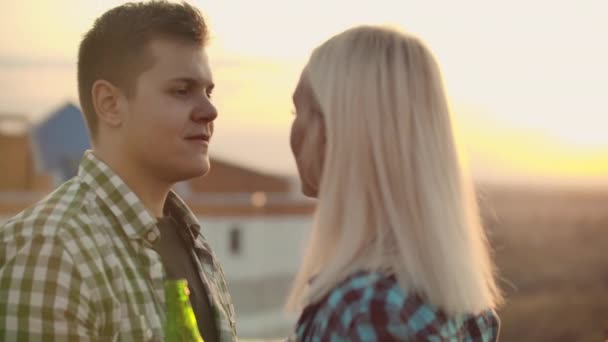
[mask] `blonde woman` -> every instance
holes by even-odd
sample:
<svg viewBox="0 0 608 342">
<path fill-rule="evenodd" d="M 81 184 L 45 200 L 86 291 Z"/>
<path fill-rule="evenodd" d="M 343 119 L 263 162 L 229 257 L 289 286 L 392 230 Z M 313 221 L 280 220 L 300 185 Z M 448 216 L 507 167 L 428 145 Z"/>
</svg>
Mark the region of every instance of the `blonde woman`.
<svg viewBox="0 0 608 342">
<path fill-rule="evenodd" d="M 479 220 L 473 189 L 461 167 L 450 121 L 450 113 L 438 66 L 432 54 L 419 39 L 391 29 L 365 26 L 351 29 L 335 36 L 314 50 L 293 95 L 296 113 L 291 132 L 291 145 L 299 171 L 304 194 L 318 198 L 317 212 L 309 243 L 287 304 L 289 308 L 303 311 L 296 328 L 295 339 L 302 341 L 407 341 L 411 340 L 454 341 L 497 341 L 499 322 L 493 308 L 502 300 L 494 278 L 485 235 Z"/>
</svg>

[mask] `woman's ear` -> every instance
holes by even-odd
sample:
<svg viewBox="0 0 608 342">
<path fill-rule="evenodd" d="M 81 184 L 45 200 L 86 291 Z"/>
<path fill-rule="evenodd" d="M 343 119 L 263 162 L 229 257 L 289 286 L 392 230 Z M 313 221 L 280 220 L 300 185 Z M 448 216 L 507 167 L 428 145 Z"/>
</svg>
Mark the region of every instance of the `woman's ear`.
<svg viewBox="0 0 608 342">
<path fill-rule="evenodd" d="M 92 101 L 99 123 L 104 123 L 109 126 L 113 127 L 117 127 L 121 125 L 123 120 L 119 105 L 122 93 L 118 88 L 109 82 L 104 80 L 97 80 L 92 87 Z"/>
</svg>

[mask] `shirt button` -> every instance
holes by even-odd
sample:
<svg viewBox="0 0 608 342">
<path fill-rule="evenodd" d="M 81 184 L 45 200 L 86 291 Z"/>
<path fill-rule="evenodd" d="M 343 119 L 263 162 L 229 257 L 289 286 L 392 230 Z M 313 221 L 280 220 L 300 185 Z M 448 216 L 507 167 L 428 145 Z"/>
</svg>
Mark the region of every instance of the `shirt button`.
<svg viewBox="0 0 608 342">
<path fill-rule="evenodd" d="M 158 238 L 158 234 L 153 230 L 147 234 L 147 239 L 150 243 L 154 243 L 157 239 Z"/>
</svg>

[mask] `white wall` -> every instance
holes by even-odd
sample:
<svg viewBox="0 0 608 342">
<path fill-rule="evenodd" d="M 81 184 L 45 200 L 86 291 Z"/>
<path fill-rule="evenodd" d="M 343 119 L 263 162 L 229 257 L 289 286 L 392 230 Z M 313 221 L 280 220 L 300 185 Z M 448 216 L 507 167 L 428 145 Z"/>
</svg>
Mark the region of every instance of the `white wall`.
<svg viewBox="0 0 608 342">
<path fill-rule="evenodd" d="M 237 326 L 240 337 L 269 338 L 285 338 L 293 329 L 298 315 L 286 315 L 283 311 L 283 306 L 295 273 L 299 265 L 303 249 L 312 221 L 312 216 L 290 216 L 288 217 L 271 217 L 237 218 L 233 217 L 215 218 L 199 217 L 204 234 L 222 265 L 227 277 L 229 287 L 237 313 Z M 241 249 L 239 254 L 232 253 L 230 247 L 230 231 L 235 228 L 241 231 Z"/>
<path fill-rule="evenodd" d="M 302 250 L 312 221 L 310 216 L 291 216 L 286 217 L 232 218 L 234 217 L 216 218 L 199 217 L 204 235 L 209 242 L 219 260 L 222 264 L 227 277 L 232 280 L 259 279 L 271 275 L 295 273 L 300 261 Z M 240 253 L 235 254 L 230 251 L 230 232 L 233 228 L 240 230 L 241 240 Z"/>
</svg>

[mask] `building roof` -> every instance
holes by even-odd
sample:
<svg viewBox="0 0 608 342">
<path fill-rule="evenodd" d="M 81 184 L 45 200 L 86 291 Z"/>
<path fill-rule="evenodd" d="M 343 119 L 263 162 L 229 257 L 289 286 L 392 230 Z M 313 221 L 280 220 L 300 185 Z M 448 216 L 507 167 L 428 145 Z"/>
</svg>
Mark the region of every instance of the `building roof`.
<svg viewBox="0 0 608 342">
<path fill-rule="evenodd" d="M 304 197 L 293 189 L 291 180 L 287 177 L 260 172 L 228 161 L 211 157 L 212 167 L 208 175 L 180 183 L 176 186 L 176 190 L 192 208 L 196 214 L 219 216 L 264 216 L 307 215 L 313 212 L 314 202 Z M 10 133 L 0 131 L 0 168 L 3 174 L 0 178 L 0 216 L 9 216 L 24 209 L 54 189 L 52 176 L 37 170 L 29 130 Z"/>
</svg>

